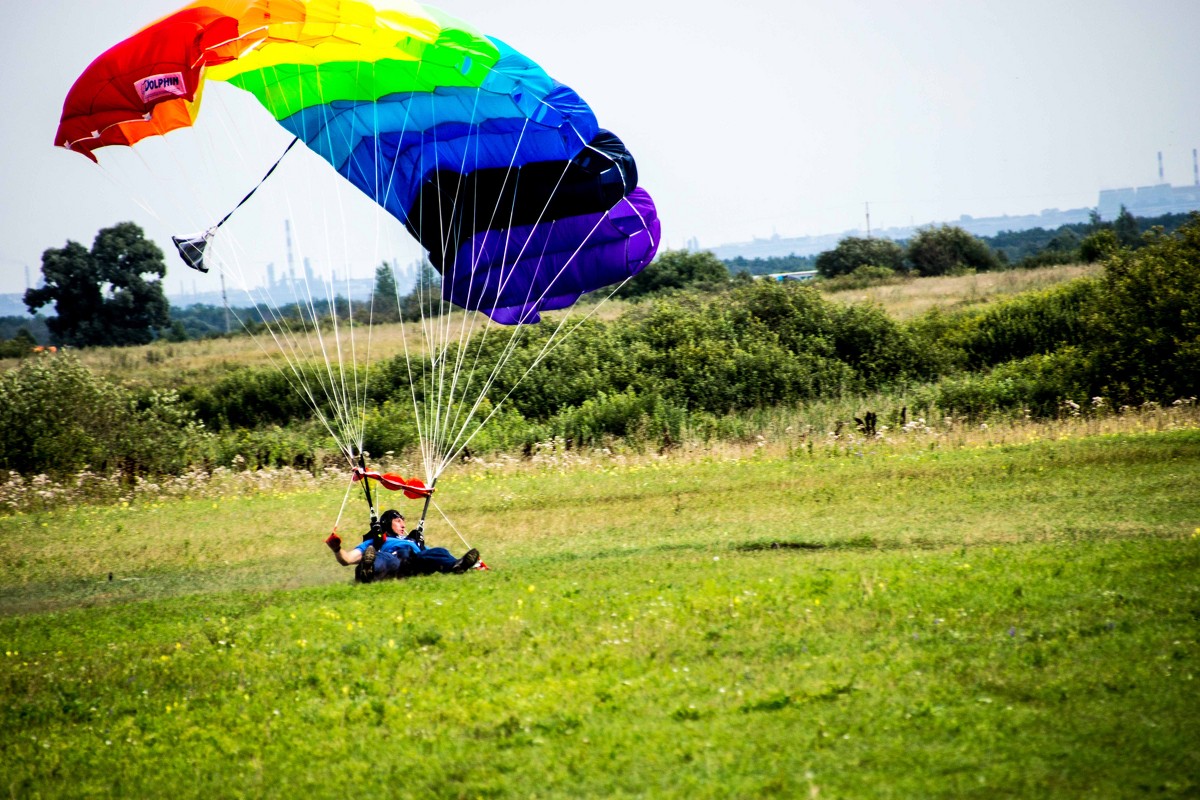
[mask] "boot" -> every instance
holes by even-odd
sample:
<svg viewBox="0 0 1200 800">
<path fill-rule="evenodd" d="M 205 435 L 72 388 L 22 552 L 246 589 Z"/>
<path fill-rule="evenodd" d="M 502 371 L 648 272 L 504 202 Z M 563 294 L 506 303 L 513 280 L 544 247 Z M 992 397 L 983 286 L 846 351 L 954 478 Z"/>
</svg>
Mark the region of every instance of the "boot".
<svg viewBox="0 0 1200 800">
<path fill-rule="evenodd" d="M 376 545 L 372 544 L 365 549 L 362 559 L 356 567 L 356 581 L 363 583 L 369 583 L 373 581 L 374 577 L 374 564 L 377 553 Z"/>
<path fill-rule="evenodd" d="M 465 552 L 464 556 L 457 561 L 452 569 L 453 573 L 460 574 L 466 572 L 475 566 L 480 561 L 480 554 L 477 549 L 473 548 Z"/>
</svg>

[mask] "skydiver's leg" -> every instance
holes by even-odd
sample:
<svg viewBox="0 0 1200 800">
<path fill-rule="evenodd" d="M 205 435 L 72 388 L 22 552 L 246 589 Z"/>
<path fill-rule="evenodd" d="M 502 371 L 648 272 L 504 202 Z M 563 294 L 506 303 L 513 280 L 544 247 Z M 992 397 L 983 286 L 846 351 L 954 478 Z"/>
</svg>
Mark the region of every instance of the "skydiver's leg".
<svg viewBox="0 0 1200 800">
<path fill-rule="evenodd" d="M 374 578 L 377 580 L 385 578 L 397 577 L 401 570 L 402 562 L 393 551 L 378 553 L 374 563 Z"/>
<path fill-rule="evenodd" d="M 458 561 L 446 548 L 437 547 L 424 550 L 412 557 L 417 574 L 428 574 L 452 572 Z"/>
</svg>

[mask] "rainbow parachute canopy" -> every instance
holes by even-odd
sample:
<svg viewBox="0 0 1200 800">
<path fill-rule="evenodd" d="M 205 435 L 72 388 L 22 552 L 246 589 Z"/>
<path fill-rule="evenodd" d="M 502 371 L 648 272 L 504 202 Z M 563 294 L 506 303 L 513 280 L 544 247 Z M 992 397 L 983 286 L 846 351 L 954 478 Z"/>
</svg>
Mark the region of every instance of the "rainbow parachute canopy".
<svg viewBox="0 0 1200 800">
<path fill-rule="evenodd" d="M 652 198 L 638 186 L 635 161 L 617 136 L 599 127 L 591 108 L 571 89 L 553 80 L 535 63 L 510 47 L 432 8 L 414 3 L 378 10 L 365 3 L 330 0 L 214 0 L 192 4 L 152 24 L 100 55 L 75 82 L 66 99 L 55 143 L 96 160 L 95 150 L 110 145 L 131 146 L 143 139 L 195 123 L 205 80 L 224 81 L 252 93 L 279 123 L 406 226 L 423 245 L 441 276 L 444 299 L 507 324 L 538 321 L 540 311 L 568 307 L 582 294 L 629 278 L 650 263 L 659 244 L 660 226 Z"/>
</svg>

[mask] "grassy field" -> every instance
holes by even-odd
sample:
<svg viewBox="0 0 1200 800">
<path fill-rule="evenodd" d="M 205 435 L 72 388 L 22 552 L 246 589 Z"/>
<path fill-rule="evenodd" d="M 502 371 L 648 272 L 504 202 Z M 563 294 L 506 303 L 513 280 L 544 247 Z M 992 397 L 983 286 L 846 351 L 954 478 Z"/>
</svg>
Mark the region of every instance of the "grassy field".
<svg viewBox="0 0 1200 800">
<path fill-rule="evenodd" d="M 950 311 L 987 304 L 1023 292 L 1044 289 L 1080 277 L 1100 274 L 1102 267 L 1098 264 L 1080 264 L 983 273 L 971 275 L 920 278 L 861 289 L 836 291 L 827 294 L 832 299 L 849 304 L 866 302 L 879 305 L 893 318 L 904 320 L 919 316 L 935 307 Z"/>
<path fill-rule="evenodd" d="M 87 349 L 76 352 L 85 365 L 106 378 L 127 384 L 175 388 L 191 383 L 205 383 L 226 374 L 232 368 L 246 366 L 268 366 L 273 360 L 283 368 L 283 349 L 266 334 L 174 343 L 162 341 L 140 347 Z M 936 307 L 951 310 L 986 304 L 1025 291 L 1041 289 L 1100 271 L 1099 265 L 1069 265 L 948 277 L 920 278 L 863 289 L 828 292 L 827 296 L 842 303 L 875 303 L 896 319 L 907 320 Z M 352 343 L 349 328 L 344 326 L 339 337 L 344 363 L 351 364 L 373 362 L 404 354 L 406 345 L 411 353 L 423 353 L 427 339 L 419 323 L 376 323 L 370 327 L 369 352 L 365 326 L 358 326 Z M 574 319 L 594 311 L 596 319 L 613 320 L 629 309 L 629 302 L 608 299 L 597 309 L 585 303 L 574 313 Z M 320 340 L 297 337 L 295 346 L 304 360 L 323 362 Z M 463 324 L 462 312 L 455 312 L 441 322 L 456 332 Z M 0 370 L 9 369 L 20 363 L 15 359 L 0 359 Z M 324 345 L 332 353 L 334 338 L 327 337 Z"/>
<path fill-rule="evenodd" d="M 301 361 L 322 363 L 326 352 L 332 362 L 337 363 L 340 350 L 342 363 L 349 368 L 404 355 L 406 351 L 415 355 L 423 354 L 429 341 L 457 340 L 461 331 L 480 330 L 488 321 L 479 313 L 466 320 L 462 312 L 457 311 L 425 323 L 451 333 L 431 333 L 423 328 L 421 322 L 357 324 L 352 327 L 344 323 L 336 334 L 331 329 L 323 331 L 321 336 L 297 326 L 290 337 L 281 336 L 278 342 L 267 333 L 198 340 L 177 343 L 162 341 L 143 346 L 92 348 L 74 351 L 85 365 L 105 378 L 129 385 L 178 388 L 184 385 L 211 381 L 238 367 L 275 365 L 286 370 L 287 357 L 298 357 Z M 596 302 L 582 303 L 570 315 L 575 321 L 594 312 L 593 319 L 610 320 L 620 315 L 629 306 L 621 300 L 609 300 L 596 307 Z M 20 364 L 18 359 L 0 359 L 0 372 Z M 500 335 L 511 336 L 514 328 L 492 326 Z"/>
<path fill-rule="evenodd" d="M 946 442 L 856 441 L 842 447 L 771 446 L 622 461 L 472 466 L 442 480 L 439 501 L 492 570 L 355 587 L 320 544 L 342 500 L 341 490 L 226 498 L 195 498 L 0 518 L 0 790 L 12 796 L 787 797 L 1195 797 L 1200 790 L 1195 721 L 1200 715 L 1200 429 L 1184 428 L 1071 436 L 973 434 Z M 461 553 L 463 546 L 439 518 L 430 538 Z"/>
</svg>

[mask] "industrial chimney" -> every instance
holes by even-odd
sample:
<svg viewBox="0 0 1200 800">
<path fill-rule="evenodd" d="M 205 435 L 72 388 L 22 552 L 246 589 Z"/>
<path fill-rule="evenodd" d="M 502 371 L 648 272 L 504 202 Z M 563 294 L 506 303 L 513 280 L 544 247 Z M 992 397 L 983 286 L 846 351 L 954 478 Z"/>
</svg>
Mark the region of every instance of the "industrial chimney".
<svg viewBox="0 0 1200 800">
<path fill-rule="evenodd" d="M 1197 149 L 1193 148 L 1193 162 L 1194 184 L 1195 186 L 1200 187 L 1200 162 L 1197 158 Z"/>
<path fill-rule="evenodd" d="M 1161 151 L 1158 151 L 1157 155 L 1158 165 L 1158 176 L 1160 184 L 1164 182 L 1163 156 Z"/>
</svg>

